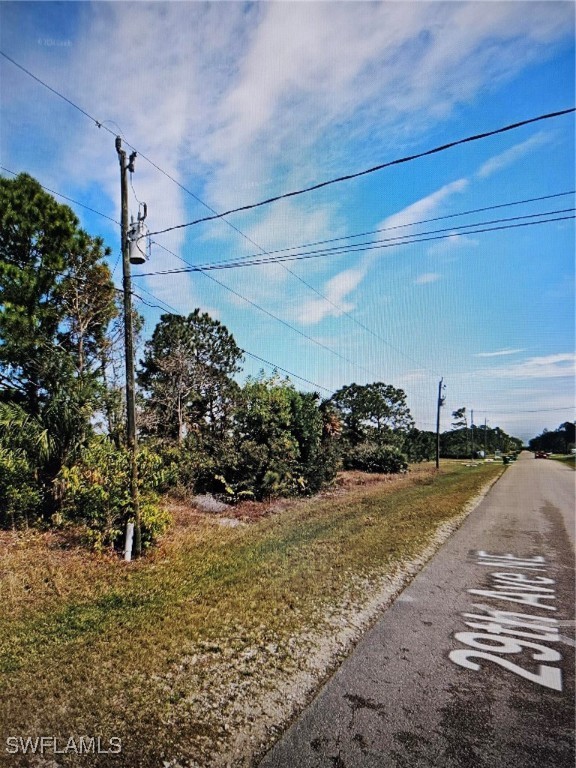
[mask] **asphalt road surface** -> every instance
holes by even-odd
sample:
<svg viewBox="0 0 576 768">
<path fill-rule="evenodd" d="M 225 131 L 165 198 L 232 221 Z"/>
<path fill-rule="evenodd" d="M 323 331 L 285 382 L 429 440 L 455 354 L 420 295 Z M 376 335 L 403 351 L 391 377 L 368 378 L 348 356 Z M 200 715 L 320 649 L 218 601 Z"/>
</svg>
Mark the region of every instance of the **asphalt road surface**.
<svg viewBox="0 0 576 768">
<path fill-rule="evenodd" d="M 575 472 L 553 460 L 537 460 L 526 451 L 510 466 L 482 502 L 377 623 L 260 764 L 264 768 L 574 768 L 574 540 Z"/>
</svg>

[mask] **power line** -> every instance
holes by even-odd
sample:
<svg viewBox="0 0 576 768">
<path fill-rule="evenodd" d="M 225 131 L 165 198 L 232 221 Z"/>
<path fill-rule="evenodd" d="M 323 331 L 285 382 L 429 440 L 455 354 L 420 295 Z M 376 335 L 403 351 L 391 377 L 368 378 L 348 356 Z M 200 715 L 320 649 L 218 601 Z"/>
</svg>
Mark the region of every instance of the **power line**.
<svg viewBox="0 0 576 768">
<path fill-rule="evenodd" d="M 235 213 L 250 210 L 267 205 L 280 200 L 301 195 L 337 183 L 349 180 L 373 173 L 392 166 L 401 164 L 442 152 L 459 145 L 476 141 L 483 139 L 541 121 L 550 119 L 575 112 L 576 106 L 563 110 L 544 114 L 498 128 L 491 131 L 473 135 L 444 144 L 419 153 L 399 158 L 353 173 L 344 175 L 297 190 L 271 197 L 257 203 L 247 205 L 228 210 L 222 213 L 155 231 L 149 234 L 156 235 L 195 225 L 199 223 L 214 220 Z"/>
<path fill-rule="evenodd" d="M 559 213 L 572 212 L 576 209 L 572 208 L 556 211 L 485 222 L 415 234 L 416 235 L 384 239 L 365 246 L 359 244 L 354 247 L 334 251 L 329 249 L 298 254 L 291 254 L 273 259 L 260 259 L 249 261 L 232 260 L 201 265 L 190 265 L 186 268 L 139 273 L 133 277 L 158 276 L 196 272 L 203 272 L 280 263 L 284 261 L 296 261 L 320 257 L 328 255 L 341 255 L 415 244 L 448 238 L 452 237 L 455 229 L 465 229 L 460 235 L 478 234 L 562 221 L 576 218 L 572 216 L 559 216 L 555 218 L 541 219 L 537 221 L 524 221 L 514 224 L 509 223 L 501 226 L 487 226 L 500 221 L 509 222 L 539 216 L 555 215 Z M 186 263 L 186 261 L 156 241 L 151 241 Z M 475 226 L 484 228 L 478 229 L 468 229 Z M 434 232 L 444 233 L 433 237 Z"/>
<path fill-rule="evenodd" d="M 480 212 L 550 199 L 574 194 L 574 191 L 567 191 L 543 196 L 478 208 L 462 212 L 421 220 L 391 227 L 385 227 L 374 230 L 328 240 L 315 242 L 267 252 L 256 244 L 263 252 L 269 255 L 299 248 L 304 248 L 322 244 L 360 237 L 387 231 L 399 229 Z M 395 346 L 358 320 L 352 315 L 337 304 L 333 302 L 291 270 L 282 265 L 287 271 L 317 294 L 366 331 L 409 360 L 422 367 L 420 363 Z M 96 210 L 70 197 L 40 184 L 43 189 L 63 198 L 119 225 L 119 222 Z M 19 174 L 0 165 L 0 168 L 5 171 L 15 176 Z M 114 275 L 119 262 L 119 255 L 111 275 Z M 135 198 L 139 202 L 138 198 L 132 185 Z M 160 272 L 144 274 L 163 274 Z M 160 243 L 156 243 L 159 247 L 164 248 Z M 238 258 L 253 258 L 253 256 Z M 425 366 L 425 369 L 435 373 Z M 145 291 L 143 287 L 139 289 Z M 230 225 L 235 229 L 234 225 Z"/>
<path fill-rule="evenodd" d="M 103 122 L 99 121 L 75 103 L 54 88 L 49 85 L 44 81 L 4 52 L 0 50 L 0 54 L 14 65 L 54 94 L 65 101 L 71 106 L 95 123 L 98 128 L 102 128 L 112 135 L 115 135 L 113 131 L 106 127 Z"/>
<path fill-rule="evenodd" d="M 41 184 L 40 185 L 43 189 L 55 195 L 84 208 L 116 224 L 120 224 L 117 220 L 76 200 L 61 193 L 53 190 Z M 0 169 L 17 177 L 19 174 L 0 165 Z"/>
<path fill-rule="evenodd" d="M 224 219 L 225 214 L 217 214 L 214 209 L 185 187 L 145 155 L 140 152 L 140 156 L 200 203 L 214 214 L 214 218 L 221 218 L 231 227 L 244 238 L 260 249 L 265 255 L 267 252 L 260 245 L 246 235 L 238 228 L 233 224 Z M 98 128 L 104 127 L 105 130 L 114 135 L 112 131 L 103 124 L 73 102 L 43 81 L 6 54 L 0 51 L 1 54 L 19 68 L 53 93 L 63 99 L 69 104 L 77 109 L 95 123 Z M 337 306 L 329 299 L 297 275 L 287 267 L 282 267 L 287 271 L 333 306 Z M 350 317 L 362 327 L 366 328 L 341 308 L 337 308 Z M 126 141 L 127 145 L 136 151 L 135 148 Z M 245 297 L 240 297 L 247 301 Z"/>
<path fill-rule="evenodd" d="M 116 133 L 105 125 L 106 122 L 114 122 L 110 120 L 100 121 L 70 99 L 44 81 L 4 52 L 0 50 L 0 55 L 5 58 L 48 90 L 66 102 L 75 109 L 85 116 L 100 129 L 102 128 L 115 138 Z M 139 156 L 168 178 L 188 194 L 202 204 L 205 205 L 196 195 L 185 187 L 167 172 L 160 167 L 146 155 L 139 151 L 125 139 L 126 146 L 137 152 Z"/>
<path fill-rule="evenodd" d="M 414 238 L 446 232 L 451 234 L 458 230 L 504 222 L 518 221 L 524 219 L 540 217 L 562 213 L 572 212 L 576 209 L 570 208 L 533 214 L 486 221 L 400 236 L 342 246 L 299 253 L 292 253 L 282 257 L 263 259 L 256 256 L 246 257 L 239 257 L 196 265 L 190 265 L 190 269 L 168 270 L 160 270 L 152 272 L 140 273 L 139 276 L 144 276 L 172 274 L 183 272 L 222 269 L 273 263 L 282 263 L 282 261 L 297 260 L 328 255 L 341 255 L 375 249 L 379 247 L 389 247 L 417 242 Z M 163 247 L 158 241 L 152 241 L 153 244 Z M 383 243 L 391 243 L 391 246 L 378 246 Z M 475 233 L 466 231 L 462 235 Z M 416 222 L 405 226 L 414 226 Z"/>
<path fill-rule="evenodd" d="M 311 242 L 279 249 L 265 251 L 268 255 L 272 255 L 296 249 L 302 249 L 334 242 L 372 235 L 395 230 L 458 217 L 513 206 L 552 199 L 564 196 L 576 194 L 576 190 L 569 191 L 504 203 L 487 206 L 469 210 L 406 223 L 392 226 L 385 227 L 344 236 Z M 252 254 L 238 258 L 246 259 L 256 258 L 259 254 Z"/>
<path fill-rule="evenodd" d="M 349 313 L 343 310 L 324 296 L 311 286 L 310 287 L 319 295 L 341 311 L 365 330 L 380 340 L 392 349 L 393 349 L 425 370 L 429 370 L 434 373 L 435 372 L 425 366 L 423 366 L 417 361 L 406 353 L 393 345 L 356 319 Z M 250 303 L 257 308 L 265 312 L 307 338 L 317 343 L 319 343 L 296 329 L 270 313 L 266 310 L 235 291 L 222 283 L 214 278 L 210 278 L 212 279 L 223 287 L 231 291 L 244 300 Z M 538 198 L 533 198 L 523 201 L 519 201 L 487 207 L 487 209 L 491 209 L 496 208 L 519 204 L 526 202 L 530 202 L 562 196 L 573 193 L 569 192 L 563 192 L 548 196 L 542 196 Z M 39 185 L 44 189 L 50 192 L 81 206 L 82 206 L 101 216 L 117 223 L 119 223 L 104 214 L 83 204 L 61 193 L 55 191 L 43 185 Z M 135 275 L 135 277 L 141 277 L 147 275 L 153 275 L 170 274 L 174 272 L 178 273 L 179 272 L 202 271 L 211 267 L 190 267 L 189 269 L 183 270 L 179 270 L 150 273 L 143 273 L 139 275 Z M 186 261 L 159 243 L 155 243 L 161 248 L 177 258 L 187 263 Z M 452 217 L 459 215 L 465 215 L 476 211 L 470 211 L 459 214 L 453 214 L 443 217 L 436 217 L 436 220 Z M 161 306 L 156 305 L 152 305 L 141 297 L 135 296 L 146 304 L 151 307 L 157 308 L 163 311 Z M 320 345 L 322 346 L 343 359 L 350 364 L 355 365 L 355 364 L 345 358 L 324 345 Z M 13 175 L 17 175 L 15 172 L 0 165 L 0 168 Z M 401 226 L 413 226 L 419 223 L 424 223 L 426 220 L 422 222 L 414 222 L 410 224 L 400 225 Z M 400 227 L 392 227 L 390 228 L 382 228 L 376 231 L 385 231 L 389 229 L 395 229 Z M 141 286 L 139 290 L 149 293 L 146 289 Z M 524 217 L 512 217 L 511 220 L 521 218 L 526 218 Z M 546 214 L 532 214 L 535 216 L 541 216 Z M 397 244 L 412 244 L 409 242 L 405 242 Z M 114 288 L 118 292 L 122 292 L 119 288 Z M 466 225 L 466 227 L 476 226 L 478 225 Z M 279 366 L 275 366 L 280 370 L 284 370 Z M 401 238 L 392 238 L 393 241 Z M 467 232 L 466 234 L 473 234 L 473 232 Z M 556 221 L 561 219 L 554 219 L 551 221 Z M 371 375 L 375 375 L 365 369 Z M 419 242 L 418 239 L 412 242 Z M 150 293 L 153 298 L 157 298 Z M 545 222 L 535 222 L 538 223 L 547 223 Z M 337 238 L 341 240 L 345 238 Z M 356 248 L 353 250 L 361 250 Z M 116 265 L 117 267 L 118 260 L 117 259 Z M 167 303 L 166 307 L 170 307 Z M 483 209 L 475 209 L 478 210 L 485 210 Z M 292 375 L 298 376 L 295 374 L 289 374 Z M 299 277 L 296 274 L 295 277 Z M 327 388 L 321 387 L 321 388 L 325 389 Z M 115 268 L 113 274 L 114 274 L 116 267 Z"/>
<path fill-rule="evenodd" d="M 475 230 L 468 228 L 476 226 L 486 226 L 500 222 L 517 221 L 522 219 L 533 218 L 562 213 L 572 212 L 576 209 L 570 208 L 538 214 L 534 214 L 459 226 L 385 239 L 354 245 L 350 247 L 345 246 L 329 249 L 287 255 L 283 257 L 254 259 L 252 262 L 236 260 L 224 261 L 202 265 L 202 269 L 215 270 L 269 264 L 281 264 L 285 261 L 292 261 L 323 257 L 329 255 L 342 255 L 352 253 L 356 253 L 422 242 L 429 240 L 449 238 L 458 230 L 467 230 L 456 234 L 464 235 L 514 228 L 514 225 Z M 541 221 L 529 222 L 525 225 L 544 223 L 563 220 L 561 217 L 557 219 L 541 219 Z M 449 233 L 439 237 L 422 237 L 426 235 L 438 234 L 443 232 Z"/>
<path fill-rule="evenodd" d="M 268 198 L 259 202 L 242 206 L 220 213 L 215 213 L 211 216 L 152 232 L 149 235 L 161 234 L 207 221 L 223 218 L 233 213 L 250 210 L 267 205 L 280 200 L 301 195 L 331 185 L 363 176 L 397 165 L 409 162 L 439 153 L 460 145 L 477 141 L 517 129 L 538 122 L 570 114 L 576 112 L 576 106 L 562 110 L 543 114 L 497 128 L 490 131 L 472 135 L 443 144 L 424 151 L 379 164 L 363 170 L 343 175 L 296 190 Z M 89 119 L 99 128 L 103 128 L 112 135 L 116 134 L 103 123 L 109 121 L 100 121 L 77 104 L 44 81 L 0 49 L 0 54 L 18 68 Z M 140 151 L 139 155 L 204 206 L 213 210 L 197 196 L 157 165 Z M 127 146 L 135 150 L 136 148 L 126 141 Z"/>
<path fill-rule="evenodd" d="M 235 295 L 253 306 L 284 325 L 289 328 L 293 330 L 298 334 L 330 352 L 332 354 L 338 357 L 349 364 L 354 366 L 362 370 L 367 373 L 371 376 L 375 376 L 375 374 L 369 371 L 369 370 L 358 364 L 353 362 L 344 356 L 329 347 L 321 342 L 318 341 L 309 336 L 293 326 L 275 315 L 241 294 L 233 289 L 230 288 L 220 281 L 208 275 L 205 275 L 210 279 L 217 283 Z M 188 263 L 176 254 L 171 251 L 160 243 L 155 243 L 172 255 L 181 260 L 185 263 Z M 52 190 L 46 187 L 42 187 L 51 192 L 67 199 L 80 205 L 82 204 L 75 201 L 68 197 Z M 146 304 L 151 307 L 155 306 L 157 309 L 163 309 L 157 305 L 152 305 L 150 304 L 140 297 L 139 298 Z M 353 318 L 356 322 L 374 335 L 377 335 L 358 321 Z M 400 350 L 397 349 L 390 344 L 389 346 L 397 350 L 400 354 L 404 354 L 408 359 L 412 359 Z M 204 271 L 201 269 L 192 268 L 189 270 L 184 271 Z M 118 258 L 112 274 L 113 275 L 116 270 L 119 260 Z M 104 216 L 104 214 L 99 214 L 99 212 L 92 209 L 94 213 Z M 7 170 L 9 169 L 4 169 L 11 173 L 17 175 L 12 171 Z M 420 365 L 417 361 L 413 360 L 411 361 L 414 362 L 418 365 Z M 143 276 L 145 275 L 134 275 L 134 277 Z M 389 344 L 384 339 L 381 339 L 383 342 Z M 123 292 L 119 289 L 115 288 L 116 291 Z M 325 299 L 332 304 L 329 299 Z M 140 290 L 145 290 L 144 288 L 140 288 Z M 279 370 L 282 367 L 277 366 Z M 308 286 L 314 290 L 312 286 Z M 314 292 L 319 293 L 318 290 Z M 118 224 L 120 222 L 114 222 Z M 350 314 L 346 312 L 347 315 Z M 327 388 L 321 387 L 323 389 Z M 256 243 L 253 244 L 257 245 Z"/>
<path fill-rule="evenodd" d="M 403 356 L 423 369 L 435 373 L 426 366 L 424 366 L 405 352 L 396 347 L 378 334 L 355 318 L 347 311 L 343 309 L 322 294 L 290 270 L 285 267 L 284 268 L 330 304 L 352 320 L 363 329 Z M 207 277 L 259 309 L 269 314 L 268 311 L 253 302 L 235 291 L 213 277 L 207 274 L 206 269 L 191 267 L 188 269 L 175 271 L 175 273 L 200 271 Z M 185 263 L 188 263 L 176 254 L 155 241 L 151 241 Z M 294 327 L 289 325 L 293 330 L 323 347 L 329 348 L 304 334 Z M 169 272 L 145 273 L 133 276 L 136 277 L 159 274 L 171 274 Z M 371 375 L 375 375 L 363 367 L 361 368 Z M 285 322 L 273 315 L 271 316 L 285 324 Z M 340 355 L 332 350 L 329 350 L 334 354 Z M 343 359 L 352 364 L 358 366 L 343 358 Z"/>
<path fill-rule="evenodd" d="M 149 275 L 178 274 L 192 272 L 200 272 L 210 279 L 253 306 L 315 344 L 328 350 L 334 355 L 374 376 L 370 371 L 354 363 L 330 348 L 314 339 L 228 286 L 208 273 L 209 267 L 190 266 L 186 269 L 149 273 L 143 273 L 133 277 L 143 277 Z M 532 225 L 557 221 L 561 221 L 574 216 L 524 223 L 469 231 L 462 234 L 474 234 Z M 365 326 L 362 326 L 388 346 L 416 364 L 421 368 L 436 373 L 426 366 L 425 366 L 375 333 Z M 422 238 L 416 240 L 384 245 L 379 247 L 391 247 L 395 245 L 405 245 L 433 240 L 444 239 L 451 236 L 446 235 Z M 184 259 L 160 244 L 156 243 L 169 253 L 185 263 L 189 263 Z M 263 259 L 260 263 L 267 263 Z M 245 263 L 237 266 L 246 266 Z"/>
<path fill-rule="evenodd" d="M 212 216 L 150 233 L 152 235 L 164 233 L 205 221 L 223 218 L 232 213 L 260 207 L 279 200 L 303 194 L 333 184 L 362 176 L 396 165 L 441 152 L 453 147 L 509 131 L 523 126 L 574 112 L 576 108 L 569 109 L 541 115 L 487 132 L 470 136 L 415 154 L 384 163 L 361 171 L 331 179 L 302 189 L 282 194 L 254 204 L 233 209 L 219 214 L 145 155 L 140 153 L 141 157 L 170 179 L 195 199 L 214 213 Z M 42 80 L 1 50 L 1 55 L 54 94 L 61 98 L 93 122 L 99 128 L 103 128 L 112 135 L 115 133 L 102 123 L 61 93 Z M 357 322 L 353 317 L 289 269 L 284 267 L 295 277 L 310 288 L 318 295 Z M 233 291 L 238 296 L 286 325 L 282 320 L 248 299 Z M 246 239 L 251 240 L 230 222 L 226 222 Z M 318 344 L 315 340 L 291 326 L 298 333 Z M 350 363 L 347 359 L 325 346 L 330 351 Z M 268 253 L 256 243 L 252 241 L 264 254 Z M 136 149 L 127 142 L 128 147 Z M 368 328 L 359 323 L 363 327 L 370 332 Z M 229 288 L 222 283 L 222 287 Z M 217 282 L 216 278 L 210 278 Z"/>
<path fill-rule="evenodd" d="M 259 207 L 287 198 L 299 195 L 337 183 L 355 178 L 375 172 L 391 166 L 407 162 L 441 152 L 464 143 L 475 141 L 518 128 L 539 121 L 549 119 L 574 112 L 575 108 L 565 110 L 538 116 L 491 131 L 457 140 L 441 146 L 423 152 L 384 163 L 365 170 L 331 179 L 302 189 L 282 194 L 257 203 L 230 210 L 213 216 L 151 233 L 152 235 L 159 234 L 206 221 L 223 218 L 229 214 Z M 21 65 L 5 53 L 0 51 L 1 55 L 50 91 L 61 98 L 95 123 L 98 128 L 103 128 L 112 135 L 116 134 L 83 109 Z M 320 343 L 283 321 L 248 299 L 209 275 L 205 275 L 259 309 L 291 328 L 301 335 L 316 343 Z M 210 207 L 142 153 L 140 153 L 143 158 L 204 206 L 213 211 Z M 45 187 L 46 190 L 80 206 L 117 224 L 116 220 L 62 194 Z M 342 311 L 340 308 L 290 270 L 287 270 L 298 279 L 313 290 L 324 299 Z M 319 386 L 297 375 L 287 371 L 279 366 L 275 367 L 315 386 Z M 561 219 L 554 219 L 515 225 L 522 226 L 550 221 L 560 221 L 570 217 L 565 217 Z M 269 365 L 274 365 L 260 357 L 243 350 L 247 354 Z M 352 365 L 353 363 L 324 345 L 319 344 Z M 136 298 L 151 306 L 162 309 L 159 305 L 153 305 L 134 293 Z M 226 222 L 246 239 L 250 239 L 232 224 Z M 467 232 L 464 234 L 476 234 L 480 232 Z M 495 229 L 506 229 L 511 227 L 507 226 Z M 264 249 L 254 243 L 258 247 L 266 254 Z M 566 409 L 546 409 L 550 410 L 568 410 Z M 10 173 L 15 173 L 6 169 L 2 169 Z M 127 141 L 127 145 L 134 149 Z M 483 231 L 496 231 L 492 229 Z M 328 391 L 325 387 L 319 387 Z M 119 288 L 115 291 L 121 292 Z"/>
<path fill-rule="evenodd" d="M 245 349 L 240 348 L 241 352 L 267 365 L 274 370 L 279 370 L 288 375 L 306 383 L 316 388 L 332 394 L 334 391 L 325 387 L 284 368 L 277 364 L 271 362 Z M 148 291 L 144 291 L 160 302 L 168 309 L 170 314 L 180 317 L 184 316 L 174 308 Z M 133 291 L 132 293 L 134 297 L 149 307 L 165 311 L 165 309 L 159 305 L 150 303 Z"/>
</svg>

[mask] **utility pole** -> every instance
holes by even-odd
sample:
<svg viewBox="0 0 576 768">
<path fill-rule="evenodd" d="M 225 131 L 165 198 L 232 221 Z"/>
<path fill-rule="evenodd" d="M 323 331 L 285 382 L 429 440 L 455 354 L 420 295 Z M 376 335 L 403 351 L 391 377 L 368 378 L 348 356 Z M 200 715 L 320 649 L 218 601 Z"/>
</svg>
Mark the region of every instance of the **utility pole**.
<svg viewBox="0 0 576 768">
<path fill-rule="evenodd" d="M 442 394 L 443 389 L 445 389 L 445 385 L 443 385 L 443 378 L 440 379 L 438 390 L 437 410 L 436 433 L 436 469 L 439 470 L 440 442 L 440 410 L 443 405 L 445 399 Z"/>
<path fill-rule="evenodd" d="M 473 414 L 473 410 L 471 410 L 471 441 L 472 445 L 471 456 L 472 460 L 474 457 L 474 425 Z"/>
<path fill-rule="evenodd" d="M 487 444 L 487 420 L 485 416 L 484 427 L 484 458 L 486 458 Z"/>
<path fill-rule="evenodd" d="M 123 272 L 123 291 L 125 347 L 126 395 L 127 421 L 127 442 L 130 459 L 130 481 L 131 515 L 134 520 L 134 553 L 137 558 L 141 555 L 141 525 L 138 492 L 138 480 L 136 456 L 137 450 L 135 408 L 134 346 L 133 341 L 133 319 L 131 298 L 132 294 L 129 253 L 128 230 L 128 192 L 127 171 L 133 172 L 136 152 L 132 153 L 127 161 L 125 152 L 122 148 L 121 138 L 117 135 L 115 144 L 120 166 L 121 186 L 121 241 Z M 125 557 L 126 561 L 131 558 L 127 543 Z M 127 542 L 130 538 L 127 531 Z"/>
</svg>

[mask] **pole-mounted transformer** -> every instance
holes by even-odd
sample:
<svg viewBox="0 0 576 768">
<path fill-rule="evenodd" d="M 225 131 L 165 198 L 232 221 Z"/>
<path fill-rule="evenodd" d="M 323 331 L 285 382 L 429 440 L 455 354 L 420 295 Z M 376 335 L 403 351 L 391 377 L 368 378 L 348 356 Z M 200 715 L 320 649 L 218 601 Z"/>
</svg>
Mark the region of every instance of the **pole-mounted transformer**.
<svg viewBox="0 0 576 768">
<path fill-rule="evenodd" d="M 148 234 L 149 230 L 144 223 L 147 215 L 147 204 L 141 202 L 136 222 L 133 218 L 128 231 L 129 259 L 130 263 L 136 265 L 141 265 L 147 262 L 150 257 L 150 246 Z"/>
</svg>

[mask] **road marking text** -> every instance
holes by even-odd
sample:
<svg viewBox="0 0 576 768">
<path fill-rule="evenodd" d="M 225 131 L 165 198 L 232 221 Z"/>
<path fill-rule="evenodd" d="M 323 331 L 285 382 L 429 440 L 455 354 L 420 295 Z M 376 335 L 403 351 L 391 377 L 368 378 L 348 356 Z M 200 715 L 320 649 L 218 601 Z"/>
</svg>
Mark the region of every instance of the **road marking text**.
<svg viewBox="0 0 576 768">
<path fill-rule="evenodd" d="M 479 671 L 482 665 L 470 659 L 481 659 L 495 664 L 527 680 L 557 691 L 562 691 L 562 670 L 553 663 L 561 661 L 562 657 L 559 651 L 542 643 L 557 643 L 560 639 L 558 621 L 549 615 L 526 613 L 493 607 L 489 604 L 472 604 L 480 612 L 463 614 L 466 626 L 473 631 L 455 632 L 455 639 L 467 646 L 450 652 L 449 657 L 454 663 L 474 671 Z M 489 574 L 491 582 L 489 589 L 468 589 L 470 594 L 504 603 L 529 606 L 531 610 L 546 611 L 556 611 L 555 600 L 554 580 L 538 573 L 545 572 L 546 565 L 543 557 L 522 558 L 511 554 L 491 554 L 484 551 L 477 552 L 478 564 L 499 569 Z M 532 662 L 539 662 L 532 671 L 502 656 L 521 653 Z"/>
</svg>

